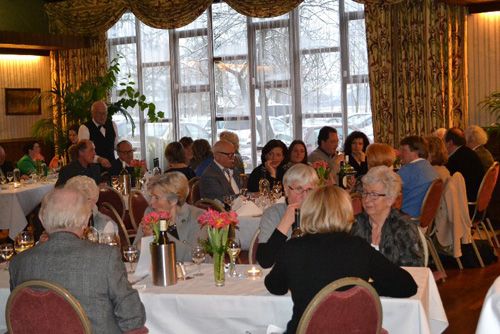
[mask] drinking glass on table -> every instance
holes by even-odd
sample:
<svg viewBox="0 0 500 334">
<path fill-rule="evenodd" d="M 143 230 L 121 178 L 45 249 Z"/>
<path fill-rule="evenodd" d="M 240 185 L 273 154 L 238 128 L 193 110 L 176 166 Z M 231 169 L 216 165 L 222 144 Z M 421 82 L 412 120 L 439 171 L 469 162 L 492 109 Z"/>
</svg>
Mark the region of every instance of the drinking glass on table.
<svg viewBox="0 0 500 334">
<path fill-rule="evenodd" d="M 192 259 L 195 264 L 197 264 L 198 268 L 198 273 L 197 273 L 192 276 L 197 276 L 197 277 L 205 275 L 201 272 L 201 264 L 205 261 L 206 255 L 204 248 L 205 247 L 200 246 L 196 246 L 192 251 Z"/>
<path fill-rule="evenodd" d="M 119 237 L 117 234 L 113 233 L 103 233 L 101 239 L 101 244 L 106 244 L 110 246 L 113 246 L 120 247 L 120 242 Z"/>
<path fill-rule="evenodd" d="M 12 181 L 14 177 L 14 176 L 13 172 L 8 172 L 7 171 L 6 176 L 10 183 L 11 181 L 12 183 Z"/>
<path fill-rule="evenodd" d="M 122 250 L 124 258 L 125 258 L 128 263 L 129 261 L 130 269 L 128 272 L 129 273 L 134 273 L 135 271 L 133 267 L 133 262 L 137 259 L 138 253 L 136 246 L 132 245 L 130 246 L 123 246 Z"/>
<path fill-rule="evenodd" d="M 2 257 L 6 262 L 6 264 L 3 270 L 9 270 L 9 261 L 12 256 L 13 256 L 14 252 L 14 248 L 12 244 L 10 243 L 2 243 L 4 244 L 0 244 L 0 252 Z"/>
<path fill-rule="evenodd" d="M 226 195 L 222 197 L 223 201 L 225 205 L 225 209 L 228 211 L 230 211 L 234 200 L 235 200 L 236 196 L 232 195 Z"/>
<path fill-rule="evenodd" d="M 238 237 L 235 236 L 228 240 L 227 245 L 227 251 L 230 257 L 230 267 L 228 275 L 228 277 L 239 277 L 239 275 L 236 271 L 236 260 L 241 250 L 241 245 Z"/>
<path fill-rule="evenodd" d="M 249 192 L 248 194 L 248 189 L 246 188 L 241 188 L 240 191 L 240 196 L 241 194 L 243 204 L 246 204 L 248 200 Z"/>
<path fill-rule="evenodd" d="M 118 175 L 115 175 L 111 176 L 111 183 L 112 187 L 118 190 L 119 186 L 119 177 Z"/>
<path fill-rule="evenodd" d="M 275 200 L 278 200 L 282 195 L 282 183 L 279 181 L 275 181 L 273 185 L 272 193 Z"/>
<path fill-rule="evenodd" d="M 1 174 L 0 177 L 0 183 L 3 185 L 7 183 L 7 180 L 4 174 Z"/>
<path fill-rule="evenodd" d="M 14 248 L 16 253 L 18 254 L 24 251 L 33 247 L 35 243 L 34 240 L 34 236 L 32 231 L 23 231 L 18 234 L 18 235 L 15 240 Z"/>
</svg>

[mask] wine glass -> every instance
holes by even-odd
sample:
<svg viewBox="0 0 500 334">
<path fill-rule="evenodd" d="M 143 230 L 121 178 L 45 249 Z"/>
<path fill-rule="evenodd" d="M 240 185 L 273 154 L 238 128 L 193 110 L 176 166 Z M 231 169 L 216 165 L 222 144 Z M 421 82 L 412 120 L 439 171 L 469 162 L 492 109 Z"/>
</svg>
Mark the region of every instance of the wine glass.
<svg viewBox="0 0 500 334">
<path fill-rule="evenodd" d="M 227 251 L 230 257 L 230 267 L 228 275 L 228 277 L 239 277 L 238 273 L 236 271 L 236 260 L 241 250 L 241 245 L 239 240 L 236 236 L 228 240 L 227 245 Z"/>
<path fill-rule="evenodd" d="M 129 273 L 134 273 L 135 271 L 133 267 L 133 262 L 137 259 L 138 253 L 136 246 L 132 245 L 130 246 L 123 246 L 122 250 L 124 258 L 125 258 L 128 263 L 129 261 L 130 269 L 128 272 Z"/>
<path fill-rule="evenodd" d="M 3 186 L 4 185 L 7 183 L 7 180 L 4 174 L 1 174 L 0 177 L 0 182 Z"/>
<path fill-rule="evenodd" d="M 234 200 L 235 200 L 235 196 L 233 195 L 226 195 L 222 197 L 224 203 L 225 203 L 227 212 L 228 211 L 231 210 L 232 205 Z"/>
<path fill-rule="evenodd" d="M 246 188 L 241 188 L 240 191 L 240 196 L 241 194 L 243 204 L 246 204 L 248 200 L 248 189 Z"/>
<path fill-rule="evenodd" d="M 204 248 L 201 246 L 197 246 L 193 249 L 192 254 L 192 259 L 195 264 L 197 264 L 198 268 L 198 273 L 194 274 L 194 276 L 202 276 L 205 274 L 201 273 L 201 264 L 205 261 L 206 255 Z"/>
<path fill-rule="evenodd" d="M 117 234 L 113 233 L 103 233 L 101 239 L 100 243 L 102 244 L 106 244 L 110 246 L 114 246 L 118 247 L 120 246 L 120 242 L 119 237 Z"/>
<path fill-rule="evenodd" d="M 86 240 L 91 241 L 89 242 L 99 243 L 99 232 L 94 227 L 88 226 L 84 231 L 83 235 L 83 239 Z"/>
<path fill-rule="evenodd" d="M 14 249 L 12 244 L 10 243 L 2 243 L 4 244 L 0 244 L 0 252 L 2 256 L 2 257 L 6 262 L 6 264 L 3 270 L 9 270 L 9 261 L 11 257 L 12 257 L 14 253 Z"/>
<path fill-rule="evenodd" d="M 282 197 L 282 184 L 280 181 L 276 181 L 273 183 L 273 187 L 272 191 L 274 199 L 277 200 Z"/>
<path fill-rule="evenodd" d="M 31 231 L 23 231 L 18 234 L 18 235 L 15 240 L 14 248 L 16 253 L 18 254 L 24 251 L 33 247 L 35 243 L 34 240 L 33 232 Z"/>
<path fill-rule="evenodd" d="M 12 181 L 14 177 L 14 176 L 13 172 L 8 172 L 7 171 L 6 176 L 10 183 L 11 181 L 12 183 Z"/>
<path fill-rule="evenodd" d="M 111 176 L 111 184 L 113 188 L 118 189 L 119 185 L 119 177 L 118 175 L 115 175 Z"/>
</svg>

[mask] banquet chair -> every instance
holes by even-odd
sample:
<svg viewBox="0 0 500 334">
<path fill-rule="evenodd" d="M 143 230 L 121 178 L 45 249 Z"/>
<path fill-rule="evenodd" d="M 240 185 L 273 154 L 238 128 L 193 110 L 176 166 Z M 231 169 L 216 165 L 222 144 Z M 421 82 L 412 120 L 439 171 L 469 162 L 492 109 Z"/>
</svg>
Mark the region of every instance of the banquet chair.
<svg viewBox="0 0 500 334">
<path fill-rule="evenodd" d="M 249 176 L 247 174 L 241 173 L 240 176 L 240 181 L 242 190 L 243 188 L 247 188 L 248 184 L 248 180 Z"/>
<path fill-rule="evenodd" d="M 135 228 L 136 233 L 145 211 L 149 205 L 148 201 L 144 196 L 142 192 L 138 190 L 132 190 L 129 197 L 129 213 L 131 224 Z"/>
<path fill-rule="evenodd" d="M 434 220 L 437 214 L 440 205 L 444 187 L 442 179 L 436 178 L 429 187 L 422 203 L 419 217 L 411 218 L 413 220 L 419 222 L 419 228 L 424 232 L 425 242 L 428 248 L 428 252 L 434 261 L 438 272 L 435 276 L 436 279 L 440 279 L 444 282 L 447 276 L 436 249 L 430 237 L 432 231 Z M 422 246 L 425 246 L 423 242 Z"/>
<path fill-rule="evenodd" d="M 297 334 L 304 334 L 352 333 L 363 334 L 387 333 L 382 327 L 382 309 L 380 299 L 374 288 L 367 282 L 359 278 L 348 277 L 334 281 L 319 291 L 309 304 L 303 314 L 298 325 Z M 336 291 L 349 286 L 353 286 L 352 288 L 342 291 Z"/>
<path fill-rule="evenodd" d="M 122 196 L 119 191 L 112 187 L 105 185 L 100 185 L 99 188 L 99 198 L 96 204 L 99 208 L 102 203 L 106 202 L 113 206 L 118 213 L 123 222 L 125 218 L 125 213 L 126 209 L 124 200 Z"/>
<path fill-rule="evenodd" d="M 258 228 L 251 240 L 250 244 L 250 248 L 249 252 L 248 257 L 249 264 L 254 265 L 252 264 L 257 264 L 256 256 L 259 240 L 259 238 L 260 228 Z"/>
<path fill-rule="evenodd" d="M 64 288 L 54 283 L 43 280 L 29 280 L 19 285 L 13 290 L 8 299 L 6 309 L 6 318 L 8 333 L 13 334 L 28 334 L 32 333 L 45 334 L 61 333 L 84 334 L 88 334 L 92 333 L 90 322 L 79 302 Z"/>
<path fill-rule="evenodd" d="M 211 199 L 205 198 L 199 200 L 193 205 L 195 206 L 202 209 L 206 210 L 209 208 L 210 208 L 219 212 L 226 212 L 222 204 L 221 204 L 217 201 Z"/>
<path fill-rule="evenodd" d="M 486 216 L 487 209 L 491 199 L 494 188 L 498 179 L 499 169 L 499 162 L 495 162 L 487 171 L 484 176 L 479 188 L 477 198 L 475 202 L 469 202 L 468 204 L 474 208 L 474 211 L 471 220 L 472 226 L 477 232 L 480 238 L 483 240 L 481 230 L 485 232 L 485 239 L 487 239 L 493 248 L 493 243 L 489 235 L 490 231 L 497 247 L 500 247 L 498 239 L 489 219 Z M 485 220 L 487 224 L 486 227 Z"/>
<path fill-rule="evenodd" d="M 121 218 L 118 213 L 112 205 L 106 202 L 103 202 L 99 207 L 99 211 L 113 219 L 113 220 L 118 226 L 118 231 L 120 239 L 120 243 L 122 247 L 126 245 L 130 246 L 131 244 L 130 236 Z"/>
<path fill-rule="evenodd" d="M 356 215 L 362 212 L 363 211 L 362 200 L 361 202 L 361 197 L 360 195 L 356 193 L 352 193 L 351 196 L 351 201 L 353 209 L 353 214 Z"/>
<path fill-rule="evenodd" d="M 195 177 L 190 180 L 189 179 L 188 185 L 189 193 L 187 198 L 186 201 L 188 204 L 193 205 L 201 198 L 200 191 L 200 181 L 201 177 Z"/>
</svg>

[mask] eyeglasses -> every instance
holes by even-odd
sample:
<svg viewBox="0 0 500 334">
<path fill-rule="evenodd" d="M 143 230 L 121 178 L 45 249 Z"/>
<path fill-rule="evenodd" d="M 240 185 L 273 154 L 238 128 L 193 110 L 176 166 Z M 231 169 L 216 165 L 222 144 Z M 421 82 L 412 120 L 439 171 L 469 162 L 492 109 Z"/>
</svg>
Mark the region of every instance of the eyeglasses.
<svg viewBox="0 0 500 334">
<path fill-rule="evenodd" d="M 308 193 L 312 190 L 314 189 L 312 188 L 306 189 L 300 188 L 302 187 L 293 188 L 290 186 L 287 187 L 295 193 L 295 194 L 299 195 L 303 195 L 304 193 Z"/>
<path fill-rule="evenodd" d="M 224 155 L 228 157 L 229 158 L 233 158 L 235 156 L 235 152 L 231 153 L 225 152 L 217 152 Z"/>
<path fill-rule="evenodd" d="M 380 197 L 387 196 L 386 194 L 381 194 L 374 192 L 364 192 L 364 191 L 359 194 L 363 197 L 361 198 L 366 198 L 368 195 L 372 200 L 376 200 Z"/>
<path fill-rule="evenodd" d="M 131 154 L 135 152 L 135 150 L 129 150 L 127 151 L 117 151 L 120 153 L 127 154 Z"/>
</svg>

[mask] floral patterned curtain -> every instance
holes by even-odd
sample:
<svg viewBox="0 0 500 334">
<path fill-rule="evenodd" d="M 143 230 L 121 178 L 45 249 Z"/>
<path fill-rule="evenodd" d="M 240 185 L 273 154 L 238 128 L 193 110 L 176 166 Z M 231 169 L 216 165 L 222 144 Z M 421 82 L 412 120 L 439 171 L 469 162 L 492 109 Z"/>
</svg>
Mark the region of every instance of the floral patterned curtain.
<svg viewBox="0 0 500 334">
<path fill-rule="evenodd" d="M 464 128 L 467 117 L 465 41 L 466 37 L 465 12 L 463 7 L 439 4 L 432 0 L 407 0 L 394 4 L 383 4 L 379 1 L 372 2 L 368 0 L 365 4 L 365 14 L 368 46 L 371 99 L 374 120 L 375 140 L 396 146 L 402 138 L 410 134 L 420 135 L 429 134 L 438 127 L 460 126 Z"/>
<path fill-rule="evenodd" d="M 283 15 L 291 11 L 303 2 L 305 0 L 225 0 L 226 3 L 238 12 L 244 15 L 251 17 L 259 17 L 263 18 L 268 17 L 275 17 Z"/>
</svg>

